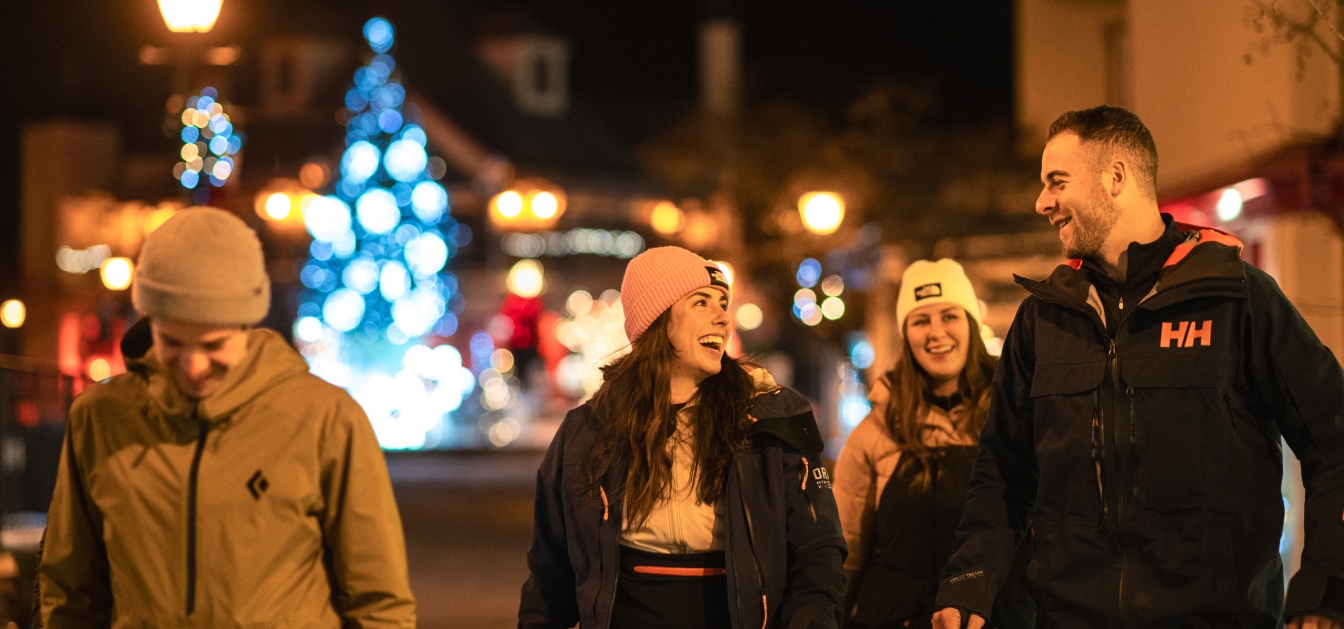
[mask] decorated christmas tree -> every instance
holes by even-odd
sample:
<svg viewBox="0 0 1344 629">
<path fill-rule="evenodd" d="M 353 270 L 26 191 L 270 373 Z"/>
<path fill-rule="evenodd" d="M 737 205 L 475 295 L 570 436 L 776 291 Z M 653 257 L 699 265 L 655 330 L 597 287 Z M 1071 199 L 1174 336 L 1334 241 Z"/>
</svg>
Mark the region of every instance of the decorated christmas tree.
<svg viewBox="0 0 1344 629">
<path fill-rule="evenodd" d="M 432 176 L 426 133 L 404 110 L 406 94 L 394 57 L 395 29 L 386 19 L 373 17 L 362 30 L 370 50 L 344 97 L 345 147 L 340 160 L 340 174 L 330 194 L 318 198 L 304 207 L 304 221 L 313 239 L 309 257 L 299 275 L 303 286 L 294 337 L 316 374 L 349 390 L 367 411 L 384 448 L 420 448 L 444 438 L 447 414 L 455 411 L 474 386 L 472 373 L 463 367 L 460 352 L 444 341 L 455 334 L 462 303 L 456 278 L 445 268 L 468 231 L 451 218 L 447 189 Z"/>
</svg>

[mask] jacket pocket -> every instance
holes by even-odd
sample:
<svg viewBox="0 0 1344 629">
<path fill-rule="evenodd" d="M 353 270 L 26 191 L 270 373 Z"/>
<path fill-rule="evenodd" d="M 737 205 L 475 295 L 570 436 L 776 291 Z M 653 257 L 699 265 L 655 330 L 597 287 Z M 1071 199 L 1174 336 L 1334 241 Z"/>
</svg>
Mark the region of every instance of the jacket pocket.
<svg viewBox="0 0 1344 629">
<path fill-rule="evenodd" d="M 1210 488 L 1221 489 L 1219 466 L 1228 463 L 1227 455 L 1234 431 L 1223 391 L 1225 373 L 1219 361 L 1190 357 L 1121 360 L 1120 375 L 1125 391 L 1116 398 L 1117 409 L 1126 415 L 1128 448 L 1134 475 L 1133 494 L 1136 500 L 1169 508 L 1200 510 L 1207 506 Z"/>
<path fill-rule="evenodd" d="M 1098 387 L 1105 373 L 1105 361 L 1103 359 L 1083 362 L 1060 362 L 1038 363 L 1035 368 L 1031 385 L 1030 396 L 1036 398 L 1057 395 L 1067 395 L 1091 392 Z"/>
<path fill-rule="evenodd" d="M 1066 516 L 1071 519 L 1086 520 L 1095 526 L 1104 508 L 1103 491 L 1094 481 L 1100 462 L 1094 458 L 1100 418 L 1097 414 L 1096 391 L 1105 375 L 1105 359 L 1082 362 L 1058 362 L 1038 363 L 1034 371 L 1031 387 L 1032 428 L 1040 485 L 1036 494 L 1040 497 L 1037 506 L 1045 517 Z"/>
</svg>

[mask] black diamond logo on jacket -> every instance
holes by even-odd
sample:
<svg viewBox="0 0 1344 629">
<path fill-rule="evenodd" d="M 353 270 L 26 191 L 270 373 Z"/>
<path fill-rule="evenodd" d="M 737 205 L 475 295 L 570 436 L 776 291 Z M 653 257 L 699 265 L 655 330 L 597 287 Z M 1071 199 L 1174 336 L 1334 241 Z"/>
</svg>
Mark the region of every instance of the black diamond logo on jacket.
<svg viewBox="0 0 1344 629">
<path fill-rule="evenodd" d="M 247 488 L 256 500 L 260 499 L 262 494 L 268 489 L 269 483 L 263 474 L 261 470 L 257 470 L 247 482 Z"/>
</svg>

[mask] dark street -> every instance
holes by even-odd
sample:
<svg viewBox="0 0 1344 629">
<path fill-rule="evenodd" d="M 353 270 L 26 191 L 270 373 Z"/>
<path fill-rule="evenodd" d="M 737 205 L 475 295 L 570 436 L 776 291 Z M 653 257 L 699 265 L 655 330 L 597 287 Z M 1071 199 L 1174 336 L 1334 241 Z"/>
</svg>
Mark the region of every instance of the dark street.
<svg viewBox="0 0 1344 629">
<path fill-rule="evenodd" d="M 527 574 L 525 555 L 531 534 L 532 481 L 542 454 L 527 452 L 471 453 L 437 453 L 388 453 L 388 461 L 405 529 L 411 582 L 418 606 L 419 627 L 426 629 L 500 629 L 515 627 L 519 590 Z"/>
</svg>

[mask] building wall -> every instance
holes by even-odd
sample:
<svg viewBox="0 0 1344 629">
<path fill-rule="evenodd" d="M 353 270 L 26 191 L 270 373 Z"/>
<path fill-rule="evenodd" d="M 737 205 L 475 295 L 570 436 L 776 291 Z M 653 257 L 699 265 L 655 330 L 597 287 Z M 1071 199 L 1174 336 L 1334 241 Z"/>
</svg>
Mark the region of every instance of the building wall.
<svg viewBox="0 0 1344 629">
<path fill-rule="evenodd" d="M 1023 151 L 1038 154 L 1049 122 L 1065 111 L 1105 104 L 1124 106 L 1139 114 L 1154 134 L 1161 157 L 1159 184 L 1162 192 L 1181 190 L 1289 142 L 1332 133 L 1340 118 L 1340 69 L 1319 49 L 1312 50 L 1299 71 L 1297 47 L 1271 41 L 1272 31 L 1256 31 L 1254 6 L 1245 0 L 1021 0 L 1017 3 L 1017 121 L 1023 133 Z M 1307 16 L 1312 9 L 1308 0 L 1282 0 L 1274 6 L 1290 15 Z M 1338 46 L 1338 39 L 1324 22 L 1317 27 L 1323 40 Z"/>
<path fill-rule="evenodd" d="M 1125 5 L 1123 0 L 1018 0 L 1016 15 L 1016 116 L 1023 138 L 1024 154 L 1039 155 L 1050 123 L 1063 112 L 1091 107 L 1105 103 L 1122 104 L 1109 100 L 1120 95 L 1110 93 L 1110 86 L 1123 77 L 1114 77 L 1111 73 L 1116 64 L 1108 56 L 1108 36 L 1123 25 Z"/>
<path fill-rule="evenodd" d="M 1180 189 L 1226 169 L 1245 164 L 1254 157 L 1291 141 L 1332 133 L 1339 117 L 1339 69 L 1318 50 L 1306 60 L 1299 78 L 1295 48 L 1285 44 L 1262 46 L 1268 35 L 1257 32 L 1250 19 L 1256 12 L 1246 0 L 1128 0 L 1126 12 L 1131 36 L 1134 108 L 1154 134 L 1160 153 L 1159 187 L 1164 190 Z M 1283 11 L 1312 11 L 1307 0 L 1289 0 L 1275 4 Z M 1324 24 L 1319 29 L 1328 42 L 1333 38 Z"/>
<path fill-rule="evenodd" d="M 61 272 L 56 268 L 55 255 L 58 247 L 56 218 L 59 201 L 64 197 L 113 188 L 120 156 L 121 136 L 115 127 L 98 123 L 56 120 L 28 126 L 23 131 L 22 175 L 20 192 L 24 280 L 23 285 L 29 314 L 23 328 L 23 356 L 53 361 L 57 355 L 58 324 L 61 310 L 60 291 L 52 288 L 61 285 Z"/>
</svg>

